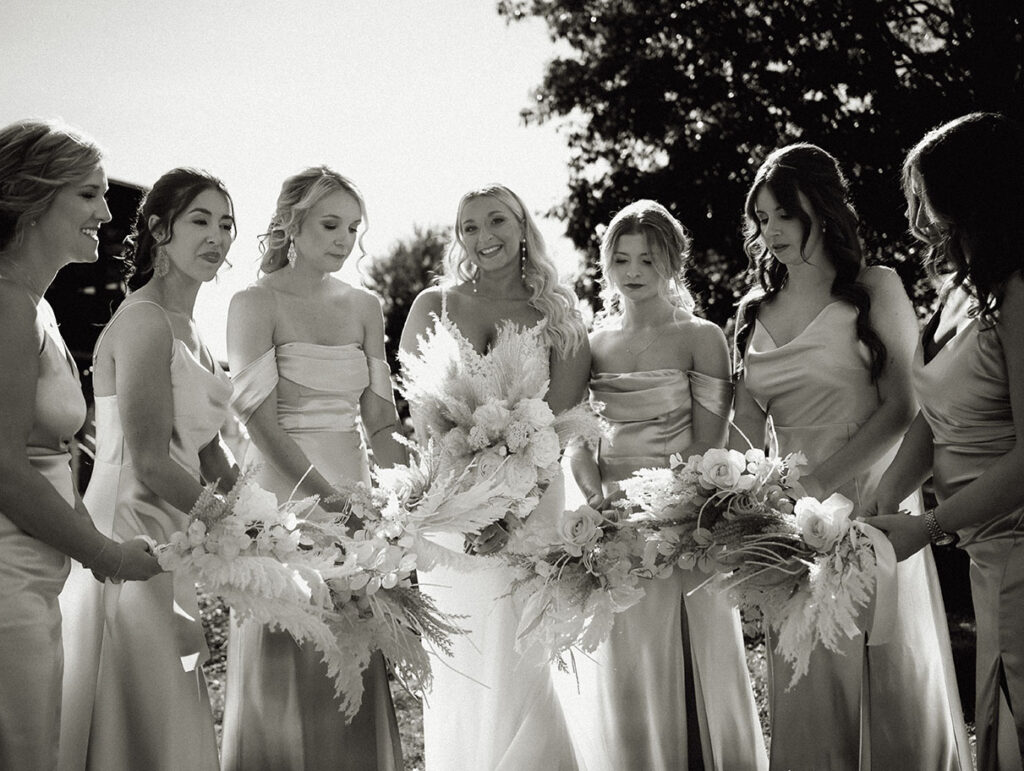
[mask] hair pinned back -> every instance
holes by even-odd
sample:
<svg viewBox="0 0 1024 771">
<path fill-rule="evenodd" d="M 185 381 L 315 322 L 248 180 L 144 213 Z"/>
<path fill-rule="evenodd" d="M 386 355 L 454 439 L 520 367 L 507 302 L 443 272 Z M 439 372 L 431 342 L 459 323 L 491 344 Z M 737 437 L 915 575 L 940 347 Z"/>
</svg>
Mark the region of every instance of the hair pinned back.
<svg viewBox="0 0 1024 771">
<path fill-rule="evenodd" d="M 358 188 L 351 180 L 326 166 L 314 166 L 306 169 L 286 179 L 277 200 L 276 208 L 267 230 L 260 238 L 261 248 L 261 270 L 265 273 L 273 272 L 287 265 L 287 254 L 290 243 L 299 231 L 309 211 L 324 198 L 341 190 L 353 196 L 360 207 L 364 228 L 357 241 L 361 256 L 366 254 L 362 240 L 368 220 L 364 198 Z"/>
</svg>

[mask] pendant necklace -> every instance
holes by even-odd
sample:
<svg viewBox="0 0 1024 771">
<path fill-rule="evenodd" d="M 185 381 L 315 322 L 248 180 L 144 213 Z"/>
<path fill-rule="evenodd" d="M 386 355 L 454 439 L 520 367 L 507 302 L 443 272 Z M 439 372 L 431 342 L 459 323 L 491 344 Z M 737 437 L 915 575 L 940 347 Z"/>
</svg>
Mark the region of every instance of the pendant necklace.
<svg viewBox="0 0 1024 771">
<path fill-rule="evenodd" d="M 648 341 L 640 347 L 635 349 L 627 342 L 625 348 L 627 352 L 635 357 L 637 357 L 648 349 L 660 336 L 658 330 L 654 329 Z"/>
</svg>

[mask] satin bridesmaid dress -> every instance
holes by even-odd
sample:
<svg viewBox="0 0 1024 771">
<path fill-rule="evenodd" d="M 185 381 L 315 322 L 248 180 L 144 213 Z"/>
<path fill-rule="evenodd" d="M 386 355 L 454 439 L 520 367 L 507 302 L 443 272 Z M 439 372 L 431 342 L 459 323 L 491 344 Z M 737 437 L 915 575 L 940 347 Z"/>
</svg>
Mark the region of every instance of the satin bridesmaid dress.
<svg viewBox="0 0 1024 771">
<path fill-rule="evenodd" d="M 297 645 L 289 634 L 248 621 L 230 626 L 222 755 L 223 769 L 242 771 L 302 769 L 395 771 L 403 767 L 401 746 L 384 657 L 378 651 L 363 676 L 364 694 L 361 708 L 350 724 L 346 723 L 319 652 L 310 644 Z M 359 398 L 368 386 L 383 399 L 393 399 L 388 368 L 384 362 L 367 358 L 359 344 L 331 346 L 296 342 L 276 345 L 236 374 L 233 407 L 245 422 L 276 387 L 278 421 L 315 467 L 332 483 L 369 482 L 368 458 L 359 433 Z M 283 477 L 252 443 L 249 447 L 244 466 L 258 465 L 256 482 L 286 502 L 294 491 L 297 481 Z"/>
<path fill-rule="evenodd" d="M 898 564 L 897 625 L 889 642 L 873 646 L 864 633 L 843 642 L 841 654 L 818 647 L 811 654 L 809 672 L 790 689 L 792 670 L 767 639 L 769 673 L 772 769 L 930 769 L 971 769 L 971 762 L 953 666 L 943 604 L 932 555 L 926 550 Z M 779 347 L 759 322 L 754 324 L 745 358 L 745 383 L 751 395 L 774 421 L 782 454 L 800 450 L 807 455 L 809 471 L 844 445 L 880 405 L 877 389 L 870 379 L 869 350 L 856 338 L 854 307 L 840 300 L 827 305 L 796 339 Z M 897 442 L 868 470 L 837 490 L 859 507 L 870 495 L 898 447 Z M 921 512 L 919 492 L 902 506 Z"/>
<path fill-rule="evenodd" d="M 575 656 L 576 675 L 557 679 L 578 751 L 590 771 L 629 769 L 664 771 L 699 768 L 734 771 L 767 769 L 767 758 L 748 673 L 738 612 L 718 593 L 702 586 L 710 576 L 699 571 L 677 570 L 670 578 L 645 581 L 645 597 L 636 605 L 616 617 L 611 637 L 590 656 Z M 697 372 L 668 369 L 627 373 L 596 373 L 590 382 L 591 401 L 603 405 L 602 414 L 612 427 L 611 440 L 601 442 L 597 458 L 606 495 L 618 487 L 616 483 L 641 468 L 666 467 L 670 456 L 693 443 L 691 419 L 693 401 L 718 415 L 728 415 L 732 399 L 732 384 Z"/>
<path fill-rule="evenodd" d="M 21 530 L 0 511 L 0 769 L 49 770 L 56 765 L 61 709 L 61 685 L 63 662 L 61 619 L 58 597 L 70 569 L 70 561 L 64 554 Z M 42 333 L 43 344 L 39 354 L 39 373 L 36 388 L 33 424 L 26 449 L 30 465 L 48 480 L 69 505 L 74 505 L 75 497 L 70 454 L 71 440 L 86 418 L 86 408 L 75 364 L 59 334 L 53 311 L 44 299 L 37 305 L 37 325 Z"/>
<path fill-rule="evenodd" d="M 955 334 L 926 363 L 923 345 L 917 351 L 914 368 L 914 384 L 923 414 L 934 434 L 933 477 L 937 497 L 940 503 L 980 476 L 986 469 L 1014 446 L 1016 439 L 1003 346 L 996 329 L 979 318 L 969 318 L 967 314 L 972 301 L 959 288 L 946 301 L 960 305 Z M 977 633 L 977 659 L 975 717 L 978 771 L 1021 769 L 1024 743 L 1024 534 L 1024 507 L 979 525 L 958 530 L 959 544 L 971 557 L 970 572 Z M 936 324 L 930 323 L 923 333 L 929 341 Z M 1011 714 L 1009 702 L 1016 708 Z"/>
<path fill-rule="evenodd" d="M 202 665 L 209 658 L 194 584 L 187 576 L 164 572 L 144 582 L 98 583 L 88 571 L 76 565 L 60 599 L 65 618 L 65 647 L 64 710 L 61 728 L 61 771 L 215 770 L 219 768 L 215 728 Z M 98 529 L 118 542 L 144 535 L 166 544 L 174 532 L 187 528 L 187 516 L 154 494 L 136 476 L 124 434 L 116 394 L 96 396 L 97 449 L 94 470 L 84 499 Z M 170 367 L 173 403 L 173 432 L 169 448 L 171 459 L 200 480 L 199 451 L 216 438 L 228 414 L 231 382 L 221 368 L 207 369 L 179 338 L 173 340 Z M 120 306 L 97 342 L 98 351 L 113 324 L 129 324 L 137 306 L 162 307 L 150 301 L 128 299 Z"/>
</svg>

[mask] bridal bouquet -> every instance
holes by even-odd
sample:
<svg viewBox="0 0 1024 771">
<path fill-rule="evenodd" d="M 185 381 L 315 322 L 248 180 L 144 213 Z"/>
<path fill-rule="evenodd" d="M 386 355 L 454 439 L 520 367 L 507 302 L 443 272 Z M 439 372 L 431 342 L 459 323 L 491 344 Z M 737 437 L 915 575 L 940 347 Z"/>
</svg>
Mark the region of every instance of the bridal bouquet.
<svg viewBox="0 0 1024 771">
<path fill-rule="evenodd" d="M 524 520 L 535 507 L 543 490 L 559 470 L 559 456 L 571 439 L 593 442 L 601 435 L 601 423 L 587 403 L 555 416 L 544 399 L 549 383 L 545 358 L 537 355 L 534 333 L 525 333 L 510 324 L 502 327 L 483 367 L 480 360 L 464 356 L 458 341 L 444 324 L 438 324 L 420 343 L 419 355 L 403 356 L 403 391 L 419 420 L 424 421 L 446 468 L 474 468 L 476 478 L 496 478 L 503 487 L 508 512 Z"/>
<path fill-rule="evenodd" d="M 780 457 L 772 432 L 768 452 L 713 449 L 684 461 L 674 455 L 669 469 L 643 469 L 621 483 L 627 503 L 635 508 L 631 517 L 645 540 L 641 562 L 644 572 L 653 577 L 665 575 L 677 566 L 713 572 L 738 606 L 757 609 L 778 633 L 777 649 L 794 667 L 793 683 L 806 673 L 811 650 L 818 643 L 837 651 L 843 634 L 850 638 L 863 631 L 857 615 L 876 595 L 876 586 L 893 571 L 895 563 L 889 542 L 871 526 L 849 520 L 854 504 L 837 493 L 822 501 L 803 496 L 794 501 L 789 495 L 806 460 L 801 452 Z M 874 622 L 880 638 L 885 634 L 877 608 Z"/>
<path fill-rule="evenodd" d="M 506 553 L 504 557 L 512 567 L 514 576 L 510 593 L 521 602 L 522 609 L 517 632 L 517 648 L 522 650 L 539 643 L 560 665 L 562 654 L 574 647 L 591 653 L 608 637 L 616 614 L 634 606 L 644 595 L 638 575 L 634 572 L 636 533 L 632 527 L 585 505 L 573 511 L 564 511 L 558 519 L 548 545 L 528 553 Z"/>
</svg>

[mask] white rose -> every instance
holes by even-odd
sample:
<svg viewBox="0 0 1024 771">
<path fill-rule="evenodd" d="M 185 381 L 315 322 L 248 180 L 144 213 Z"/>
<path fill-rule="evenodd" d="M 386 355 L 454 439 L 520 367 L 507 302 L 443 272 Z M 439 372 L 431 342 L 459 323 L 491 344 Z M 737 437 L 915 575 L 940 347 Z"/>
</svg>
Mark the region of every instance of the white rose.
<svg viewBox="0 0 1024 771">
<path fill-rule="evenodd" d="M 276 522 L 279 516 L 277 498 L 274 493 L 264 489 L 252 482 L 246 482 L 239 492 L 235 506 L 235 511 L 246 522 Z"/>
<path fill-rule="evenodd" d="M 748 489 L 754 482 L 754 478 L 743 474 L 746 470 L 746 461 L 743 454 L 735 450 L 730 450 L 715 448 L 705 452 L 700 461 L 700 470 L 701 480 L 705 486 L 712 489 L 735 490 Z"/>
<path fill-rule="evenodd" d="M 510 411 L 499 400 L 490 400 L 473 410 L 473 424 L 485 430 L 492 439 L 502 434 L 508 425 L 511 415 Z"/>
<path fill-rule="evenodd" d="M 816 551 L 823 553 L 829 552 L 850 527 L 849 518 L 853 509 L 853 502 L 841 495 L 835 492 L 824 501 L 809 497 L 799 498 L 794 507 L 796 521 L 804 541 L 810 547 Z"/>
<path fill-rule="evenodd" d="M 566 552 L 578 557 L 582 555 L 583 549 L 591 546 L 597 541 L 601 534 L 601 526 L 602 518 L 601 514 L 589 506 L 584 505 L 573 511 L 564 511 L 559 518 L 557 525 L 557 533 L 562 542 Z"/>
</svg>

